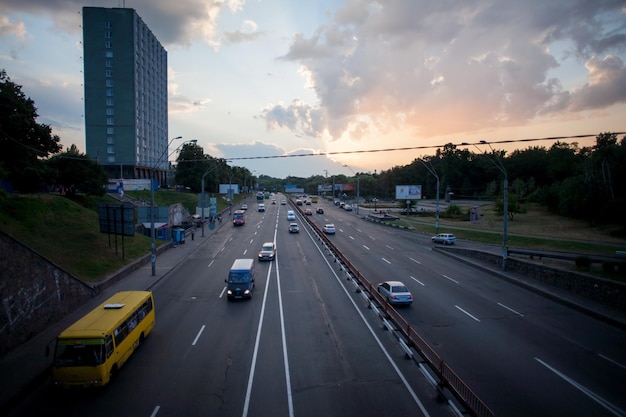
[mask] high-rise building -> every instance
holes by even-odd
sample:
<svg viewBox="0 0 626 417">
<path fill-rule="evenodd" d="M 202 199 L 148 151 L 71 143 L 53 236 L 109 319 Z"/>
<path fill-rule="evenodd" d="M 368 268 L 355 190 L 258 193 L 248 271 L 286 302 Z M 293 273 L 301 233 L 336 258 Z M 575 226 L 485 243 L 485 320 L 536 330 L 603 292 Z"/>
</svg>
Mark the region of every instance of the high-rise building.
<svg viewBox="0 0 626 417">
<path fill-rule="evenodd" d="M 83 41 L 86 153 L 103 165 L 111 179 L 123 178 L 127 179 L 150 178 L 152 168 L 160 184 L 164 184 L 168 160 L 167 52 L 133 8 L 119 8 L 83 7 Z"/>
</svg>

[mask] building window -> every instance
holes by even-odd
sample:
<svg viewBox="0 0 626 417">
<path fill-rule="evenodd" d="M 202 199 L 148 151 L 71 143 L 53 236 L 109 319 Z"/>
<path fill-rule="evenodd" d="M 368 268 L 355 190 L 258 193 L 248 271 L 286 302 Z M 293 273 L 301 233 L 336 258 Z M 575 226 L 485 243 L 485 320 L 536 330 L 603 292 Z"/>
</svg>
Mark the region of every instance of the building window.
<svg viewBox="0 0 626 417">
<path fill-rule="evenodd" d="M 114 109 L 112 108 L 106 108 L 106 112 L 107 116 L 113 116 L 114 114 Z"/>
<path fill-rule="evenodd" d="M 108 127 L 107 130 L 107 135 L 114 135 L 115 133 L 115 128 L 111 127 Z"/>
<path fill-rule="evenodd" d="M 113 89 L 111 88 L 107 88 L 106 92 L 107 96 L 109 96 L 110 97 L 114 95 L 113 93 Z"/>
<path fill-rule="evenodd" d="M 113 58 L 113 51 L 105 51 L 105 57 L 108 58 Z"/>
<path fill-rule="evenodd" d="M 107 136 L 107 144 L 109 145 L 113 145 L 114 143 L 114 138 L 111 136 Z"/>
<path fill-rule="evenodd" d="M 105 41 L 105 48 L 112 48 L 112 42 L 110 41 Z"/>
<path fill-rule="evenodd" d="M 113 98 L 107 98 L 106 101 L 106 105 L 109 106 L 114 106 L 114 102 Z"/>
<path fill-rule="evenodd" d="M 107 29 L 111 29 L 112 27 L 112 25 L 110 21 L 106 21 L 104 24 L 104 28 Z"/>
<path fill-rule="evenodd" d="M 105 31 L 105 38 L 108 39 L 112 38 L 111 32 L 109 31 Z"/>
<path fill-rule="evenodd" d="M 113 145 L 109 145 L 108 147 L 107 145 L 107 153 L 109 154 L 113 154 L 115 153 L 115 149 Z"/>
<path fill-rule="evenodd" d="M 111 70 L 105 70 L 105 77 L 109 78 L 112 77 L 113 77 L 113 71 Z"/>
<path fill-rule="evenodd" d="M 106 87 L 113 87 L 113 80 L 111 79 L 106 79 L 105 82 Z"/>
<path fill-rule="evenodd" d="M 107 125 L 109 125 L 110 126 L 115 124 L 114 122 L 114 118 L 112 117 L 107 117 Z"/>
</svg>

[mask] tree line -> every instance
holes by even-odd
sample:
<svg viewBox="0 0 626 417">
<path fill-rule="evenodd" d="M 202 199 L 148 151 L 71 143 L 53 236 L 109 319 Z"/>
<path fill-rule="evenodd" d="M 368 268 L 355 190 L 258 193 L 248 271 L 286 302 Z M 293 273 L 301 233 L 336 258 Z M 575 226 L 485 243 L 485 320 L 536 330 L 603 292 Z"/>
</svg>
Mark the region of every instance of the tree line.
<svg viewBox="0 0 626 417">
<path fill-rule="evenodd" d="M 421 185 L 423 198 L 435 199 L 439 177 L 439 197 L 443 199 L 451 195 L 456 199 L 487 199 L 502 202 L 504 172 L 508 178 L 510 215 L 525 202 L 534 202 L 545 206 L 552 212 L 563 216 L 584 219 L 593 224 L 608 222 L 626 225 L 622 212 L 626 199 L 626 137 L 618 138 L 616 133 L 599 133 L 593 146 L 581 147 L 576 143 L 555 142 L 549 148 L 536 146 L 510 152 L 489 148 L 489 152 L 474 152 L 468 147 L 446 144 L 433 155 L 415 159 L 412 163 L 377 172 L 359 172 L 352 176 L 338 175 L 330 178 L 319 175 L 306 178 L 289 176 L 283 179 L 254 174 L 244 167 L 230 166 L 227 160 L 206 155 L 202 147 L 192 142 L 183 144 L 173 167 L 176 183 L 184 185 L 196 193 L 201 191 L 203 178 L 206 193 L 217 193 L 219 184 L 237 183 L 242 192 L 283 191 L 285 185 L 293 184 L 311 194 L 317 194 L 320 186 L 333 183 L 354 185 L 348 197 L 355 199 L 357 187 L 363 200 L 394 200 L 396 185 Z M 5 71 L 0 70 L 0 136 L 3 151 L 0 155 L 0 186 L 22 192 L 36 192 L 60 190 L 69 195 L 80 193 L 100 195 L 105 194 L 108 177 L 95 158 L 80 152 L 74 144 L 63 152 L 58 135 L 53 135 L 50 126 L 37 122 L 38 113 L 33 101 L 22 92 L 22 87 L 12 82 Z"/>
</svg>

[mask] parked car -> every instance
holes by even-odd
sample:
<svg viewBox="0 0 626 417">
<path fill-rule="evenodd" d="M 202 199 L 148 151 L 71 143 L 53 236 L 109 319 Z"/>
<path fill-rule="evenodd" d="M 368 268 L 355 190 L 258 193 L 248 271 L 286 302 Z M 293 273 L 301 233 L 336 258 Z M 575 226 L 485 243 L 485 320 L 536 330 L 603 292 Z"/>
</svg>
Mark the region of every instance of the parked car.
<svg viewBox="0 0 626 417">
<path fill-rule="evenodd" d="M 298 233 L 299 231 L 299 227 L 297 223 L 290 223 L 289 226 L 289 233 Z"/>
<path fill-rule="evenodd" d="M 324 212 L 323 208 L 319 207 L 316 209 L 316 213 L 320 214 L 324 214 Z"/>
<path fill-rule="evenodd" d="M 447 233 L 443 233 L 432 237 L 432 242 L 435 243 L 440 243 L 450 245 L 454 244 L 456 239 L 454 234 Z"/>
<path fill-rule="evenodd" d="M 399 304 L 410 305 L 413 301 L 413 297 L 411 293 L 404 283 L 397 281 L 386 281 L 378 284 L 378 292 L 383 296 L 384 296 L 389 304 Z"/>
<path fill-rule="evenodd" d="M 265 242 L 262 246 L 260 252 L 259 250 L 258 257 L 259 261 L 269 260 L 273 260 L 275 258 L 276 250 L 276 246 L 274 242 Z"/>
<path fill-rule="evenodd" d="M 329 234 L 335 234 L 335 228 L 334 224 L 325 224 L 323 228 L 324 233 Z"/>
<path fill-rule="evenodd" d="M 353 210 L 351 205 L 350 204 L 346 204 L 343 206 L 344 210 L 348 211 L 352 211 Z"/>
</svg>

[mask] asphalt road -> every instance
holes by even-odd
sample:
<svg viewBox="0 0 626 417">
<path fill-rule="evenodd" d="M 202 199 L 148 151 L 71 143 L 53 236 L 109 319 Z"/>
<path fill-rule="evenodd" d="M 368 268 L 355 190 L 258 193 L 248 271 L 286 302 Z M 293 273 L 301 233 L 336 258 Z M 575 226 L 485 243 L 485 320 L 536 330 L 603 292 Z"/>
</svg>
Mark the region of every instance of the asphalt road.
<svg viewBox="0 0 626 417">
<path fill-rule="evenodd" d="M 155 296 L 156 325 L 152 333 L 109 385 L 100 390 L 57 390 L 48 383 L 39 386 L 12 411 L 11 416 L 63 415 L 68 416 L 304 416 L 449 416 L 452 410 L 445 404 L 435 401 L 435 391 L 414 362 L 407 359 L 395 340 L 372 312 L 319 245 L 319 241 L 305 228 L 298 234 L 288 234 L 285 205 L 268 205 L 265 213 L 255 212 L 256 204 L 249 204 L 247 223 L 240 227 L 225 226 L 209 238 L 178 267 L 151 289 Z M 225 279 L 234 258 L 256 257 L 262 242 L 276 240 L 278 250 L 276 261 L 257 263 L 255 292 L 251 300 L 229 301 L 225 298 Z"/>
<path fill-rule="evenodd" d="M 412 308 L 400 310 L 406 319 L 418 332 L 497 415 L 516 416 L 540 415 L 597 416 L 626 416 L 626 334 L 620 330 L 539 295 L 470 268 L 432 251 L 429 238 L 364 222 L 351 213 L 325 203 L 325 214 L 309 216 L 318 225 L 333 221 L 338 230 L 332 241 L 373 284 L 386 279 L 402 280 L 416 297 Z"/>
</svg>

